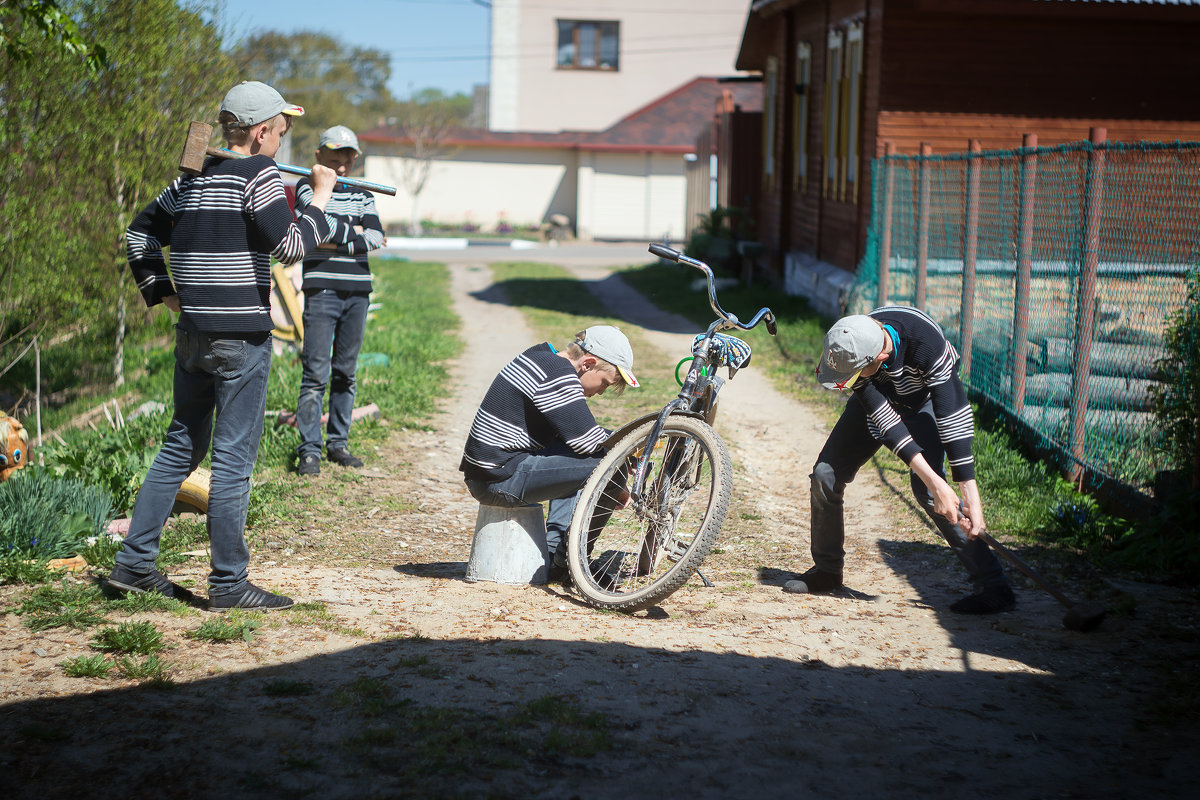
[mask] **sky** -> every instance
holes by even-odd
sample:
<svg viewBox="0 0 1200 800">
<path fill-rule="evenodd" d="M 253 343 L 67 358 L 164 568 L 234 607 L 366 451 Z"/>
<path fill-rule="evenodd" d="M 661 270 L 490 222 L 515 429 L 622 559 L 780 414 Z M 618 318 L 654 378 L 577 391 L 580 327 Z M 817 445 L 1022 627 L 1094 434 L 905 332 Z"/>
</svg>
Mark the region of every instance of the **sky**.
<svg viewBox="0 0 1200 800">
<path fill-rule="evenodd" d="M 221 27 L 228 32 L 230 45 L 253 33 L 264 31 L 292 32 L 321 30 L 346 45 L 381 50 L 392 57 L 392 75 L 388 87 L 393 97 L 404 99 L 424 88 L 437 88 L 448 94 L 471 94 L 474 85 L 488 83 L 488 60 L 490 8 L 470 0 L 244 0 L 224 3 L 220 16 Z"/>
</svg>

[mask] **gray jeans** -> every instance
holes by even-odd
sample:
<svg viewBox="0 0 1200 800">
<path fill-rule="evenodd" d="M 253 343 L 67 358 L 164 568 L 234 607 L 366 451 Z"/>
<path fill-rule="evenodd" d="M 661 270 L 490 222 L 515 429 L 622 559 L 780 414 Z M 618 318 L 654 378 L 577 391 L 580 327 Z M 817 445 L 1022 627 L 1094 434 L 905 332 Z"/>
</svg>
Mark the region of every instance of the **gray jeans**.
<svg viewBox="0 0 1200 800">
<path fill-rule="evenodd" d="M 550 501 L 546 522 L 547 550 L 552 556 L 555 566 L 563 567 L 567 565 L 567 534 L 581 489 L 603 457 L 578 455 L 563 443 L 556 443 L 522 460 L 513 475 L 503 480 L 492 482 L 467 479 L 466 485 L 473 497 L 482 504 L 506 507 L 512 507 Z"/>
<path fill-rule="evenodd" d="M 851 398 L 821 451 L 811 477 L 811 548 L 815 565 L 821 570 L 842 575 L 844 561 L 844 488 L 882 445 L 869 433 L 865 411 L 858 399 Z M 985 542 L 980 539 L 969 539 L 960 526 L 951 524 L 946 518 L 933 512 L 934 498 L 920 478 L 910 472 L 910 486 L 914 496 L 959 558 L 977 589 L 1008 585 L 1001 566 Z M 945 454 L 938 432 L 931 404 L 927 402 L 918 412 L 900 415 L 916 442 L 924 450 L 924 457 L 937 474 L 944 477 Z"/>
<path fill-rule="evenodd" d="M 256 459 L 263 426 L 272 347 L 270 334 L 251 335 L 249 339 L 224 338 L 178 329 L 176 336 L 174 387 L 174 413 L 163 445 L 145 479 L 136 500 L 128 534 L 115 561 L 136 573 L 152 570 L 159 552 L 162 529 L 170 514 L 181 484 L 212 447 L 212 473 L 207 520 L 211 549 L 210 596 L 239 591 L 246 580 L 249 554 L 243 535 L 250 493 L 250 480 Z"/>
</svg>

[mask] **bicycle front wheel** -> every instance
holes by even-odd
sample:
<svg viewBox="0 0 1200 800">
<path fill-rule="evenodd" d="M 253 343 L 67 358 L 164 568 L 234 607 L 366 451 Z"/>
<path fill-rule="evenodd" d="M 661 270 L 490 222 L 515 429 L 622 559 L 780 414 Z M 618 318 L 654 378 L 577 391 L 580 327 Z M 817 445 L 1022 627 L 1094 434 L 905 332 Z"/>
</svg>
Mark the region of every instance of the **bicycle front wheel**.
<svg viewBox="0 0 1200 800">
<path fill-rule="evenodd" d="M 677 590 L 701 564 L 716 540 L 728 509 L 732 484 L 730 455 L 718 434 L 705 421 L 689 416 L 669 416 L 649 458 L 640 491 L 634 493 L 629 485 L 655 422 L 650 421 L 630 432 L 605 456 L 582 489 L 569 532 L 568 555 L 572 580 L 586 601 L 594 607 L 632 612 L 652 606 Z M 637 501 L 627 501 L 629 492 L 639 495 Z"/>
</svg>

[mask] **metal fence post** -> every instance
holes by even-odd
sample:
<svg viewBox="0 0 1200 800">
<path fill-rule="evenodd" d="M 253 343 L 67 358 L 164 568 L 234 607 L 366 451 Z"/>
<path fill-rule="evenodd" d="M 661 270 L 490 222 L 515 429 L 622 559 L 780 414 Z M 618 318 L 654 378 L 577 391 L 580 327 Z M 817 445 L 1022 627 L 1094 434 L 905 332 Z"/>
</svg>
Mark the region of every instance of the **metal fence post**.
<svg viewBox="0 0 1200 800">
<path fill-rule="evenodd" d="M 928 257 L 930 190 L 931 175 L 928 160 L 932 153 L 932 145 L 923 142 L 920 146 L 918 218 L 918 235 L 914 306 L 924 311 L 926 303 L 927 263 Z"/>
<path fill-rule="evenodd" d="M 1079 284 L 1075 351 L 1072 367 L 1073 389 L 1070 406 L 1069 437 L 1071 462 L 1068 467 L 1068 477 L 1077 484 L 1082 477 L 1085 445 L 1093 329 L 1096 298 L 1101 215 L 1104 201 L 1103 184 L 1107 136 L 1106 127 L 1090 129 L 1089 139 L 1091 144 L 1088 160 L 1084 230 L 1081 271 Z"/>
<path fill-rule="evenodd" d="M 1027 339 L 1033 241 L 1033 210 L 1036 194 L 1038 158 L 1037 153 L 1038 139 L 1036 134 L 1028 133 L 1023 135 L 1019 217 L 1018 222 L 1018 256 L 1014 296 L 1014 317 L 1010 361 L 1012 372 L 1012 409 L 1015 416 L 1021 419 L 1025 398 Z"/>
<path fill-rule="evenodd" d="M 895 153 L 894 143 L 888 142 L 884 148 L 884 156 L 882 164 L 884 189 L 880 244 L 880 259 L 878 269 L 877 307 L 887 306 L 890 263 L 890 251 L 892 227 L 892 208 L 894 175 L 891 160 Z"/>
<path fill-rule="evenodd" d="M 960 373 L 969 380 L 971 366 L 977 254 L 978 248 L 978 223 L 981 163 L 979 157 L 981 153 L 981 142 L 977 139 L 970 139 L 968 145 L 970 156 L 967 162 L 967 182 L 964 236 L 964 261 L 961 290 L 962 296 L 960 323 Z"/>
</svg>

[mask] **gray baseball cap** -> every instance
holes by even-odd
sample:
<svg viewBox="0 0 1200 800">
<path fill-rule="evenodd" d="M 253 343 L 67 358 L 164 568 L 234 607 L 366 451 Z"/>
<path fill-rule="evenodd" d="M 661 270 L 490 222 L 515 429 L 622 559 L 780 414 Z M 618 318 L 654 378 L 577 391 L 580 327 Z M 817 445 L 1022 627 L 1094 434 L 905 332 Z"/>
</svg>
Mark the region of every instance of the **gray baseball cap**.
<svg viewBox="0 0 1200 800">
<path fill-rule="evenodd" d="M 281 113 L 293 116 L 304 116 L 304 108 L 287 103 L 277 90 L 267 84 L 257 81 L 243 81 L 228 91 L 222 102 L 220 110 L 232 113 L 236 118 L 240 126 L 246 127 L 264 122 Z"/>
<path fill-rule="evenodd" d="M 633 373 L 633 351 L 627 338 L 617 327 L 602 325 L 588 327 L 576 341 L 577 345 L 586 352 L 614 365 L 618 370 L 627 385 L 636 388 L 640 385 Z"/>
<path fill-rule="evenodd" d="M 329 128 L 322 133 L 319 144 L 319 148 L 338 149 L 350 148 L 361 155 L 361 150 L 355 133 L 349 127 L 338 125 Z"/>
<path fill-rule="evenodd" d="M 818 381 L 828 389 L 851 389 L 862 370 L 870 364 L 883 350 L 885 343 L 885 334 L 879 323 L 867 315 L 854 315 L 840 319 L 830 328 L 825 337 L 823 351 L 817 374 Z"/>
</svg>

